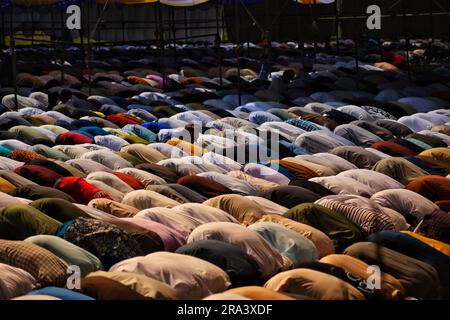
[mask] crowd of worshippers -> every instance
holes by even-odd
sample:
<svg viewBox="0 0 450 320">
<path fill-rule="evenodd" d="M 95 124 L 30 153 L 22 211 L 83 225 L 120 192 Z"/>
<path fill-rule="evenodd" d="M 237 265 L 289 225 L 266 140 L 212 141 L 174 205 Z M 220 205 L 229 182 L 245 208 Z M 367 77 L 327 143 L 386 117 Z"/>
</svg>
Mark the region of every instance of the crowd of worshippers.
<svg viewBox="0 0 450 320">
<path fill-rule="evenodd" d="M 164 300 L 187 299 L 229 300 L 366 300 L 450 299 L 450 69 L 441 63 L 426 71 L 408 73 L 399 43 L 392 42 L 384 45 L 387 54 L 361 61 L 318 51 L 310 70 L 304 71 L 300 51 L 291 43 L 271 43 L 275 54 L 269 69 L 262 70 L 258 59 L 265 49 L 252 44 L 238 66 L 233 45 L 223 44 L 220 58 L 213 49 L 192 45 L 179 46 L 175 56 L 164 60 L 164 73 L 157 57 L 138 47 L 120 46 L 102 49 L 91 63 L 92 70 L 76 67 L 76 61 L 67 61 L 63 71 L 38 59 L 47 49 L 27 50 L 18 56 L 17 95 L 12 87 L 0 87 L 0 299 L 33 300 Z M 80 287 L 73 287 L 67 280 L 74 265 L 80 269 Z M 420 43 L 417 39 L 411 53 L 420 55 Z M 370 271 L 376 265 L 378 280 Z"/>
</svg>

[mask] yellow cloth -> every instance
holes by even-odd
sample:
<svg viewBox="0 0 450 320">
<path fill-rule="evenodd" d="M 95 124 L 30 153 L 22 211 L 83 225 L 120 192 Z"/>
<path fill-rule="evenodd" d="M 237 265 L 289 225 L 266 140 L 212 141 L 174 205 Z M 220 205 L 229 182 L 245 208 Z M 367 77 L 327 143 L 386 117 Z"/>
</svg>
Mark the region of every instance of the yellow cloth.
<svg viewBox="0 0 450 320">
<path fill-rule="evenodd" d="M 437 250 L 448 256 L 450 256 L 450 245 L 440 241 L 426 237 L 422 235 L 413 232 L 407 231 L 401 231 L 401 232 L 409 235 L 423 242 Z"/>
<path fill-rule="evenodd" d="M 420 152 L 420 156 L 424 156 L 432 158 L 436 160 L 444 161 L 445 162 L 450 163 L 450 149 L 448 148 L 434 148 L 422 152 L 421 154 Z"/>
<path fill-rule="evenodd" d="M 172 138 L 166 142 L 168 144 L 176 147 L 193 156 L 201 156 L 208 151 L 204 149 L 204 148 L 179 139 L 177 138 Z"/>
</svg>

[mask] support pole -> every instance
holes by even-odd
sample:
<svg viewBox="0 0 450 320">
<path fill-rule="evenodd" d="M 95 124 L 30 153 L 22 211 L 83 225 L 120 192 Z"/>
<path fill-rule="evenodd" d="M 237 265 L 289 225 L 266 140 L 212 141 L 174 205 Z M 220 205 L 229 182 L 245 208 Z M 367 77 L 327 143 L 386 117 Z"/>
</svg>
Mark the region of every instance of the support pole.
<svg viewBox="0 0 450 320">
<path fill-rule="evenodd" d="M 187 8 L 185 7 L 183 8 L 184 12 L 184 23 L 185 42 L 187 42 L 188 36 L 188 25 L 187 12 Z"/>
<path fill-rule="evenodd" d="M 241 93 L 241 78 L 240 57 L 240 33 L 239 29 L 240 25 L 239 8 L 239 1 L 235 1 L 234 7 L 235 11 L 235 29 L 236 35 L 235 33 L 236 39 L 236 46 L 237 65 L 238 77 L 237 81 L 238 99 L 239 106 L 240 106 L 242 102 Z"/>
<path fill-rule="evenodd" d="M 87 50 L 87 60 L 88 78 L 89 84 L 88 91 L 90 96 L 92 93 L 92 81 L 91 60 L 91 53 L 92 55 L 91 49 L 92 51 L 91 42 L 91 37 L 90 12 L 91 14 L 90 9 L 91 4 L 90 1 L 87 1 L 87 31 L 86 33 L 88 37 L 87 42 L 88 47 Z"/>
<path fill-rule="evenodd" d="M 164 30 L 162 18 L 162 5 L 159 0 L 158 0 L 157 4 L 158 18 L 158 28 L 159 44 L 160 54 L 161 72 L 163 80 L 163 91 L 167 90 L 166 89 L 165 69 L 164 62 Z"/>
<path fill-rule="evenodd" d="M 220 24 L 219 17 L 219 5 L 217 2 L 215 6 L 216 22 L 216 47 L 219 63 L 219 81 L 221 87 L 223 85 L 222 66 L 221 46 Z"/>
<path fill-rule="evenodd" d="M 125 6 L 124 4 L 121 8 L 121 25 L 122 37 L 122 41 L 126 41 L 126 28 L 125 11 Z"/>
<path fill-rule="evenodd" d="M 4 10 L 0 10 L 1 16 L 1 20 L 0 35 L 1 39 L 0 40 L 0 45 L 1 47 L 5 47 L 6 46 L 5 42 L 6 30 L 5 21 L 5 17 Z"/>
<path fill-rule="evenodd" d="M 14 99 L 15 109 L 17 110 L 19 109 L 18 98 L 18 91 L 16 75 L 17 71 L 16 60 L 15 41 L 14 36 L 14 17 L 15 15 L 14 4 L 15 3 L 11 2 L 10 15 L 10 43 L 11 65 L 11 72 L 12 82 L 14 89 Z"/>
<path fill-rule="evenodd" d="M 406 22 L 407 22 L 406 4 L 405 0 L 402 0 L 402 4 L 403 22 L 403 27 L 405 35 L 405 45 L 406 63 L 408 76 L 408 80 L 411 81 L 411 71 L 410 66 L 409 51 L 410 43 L 408 30 Z"/>
<path fill-rule="evenodd" d="M 337 53 L 338 57 L 340 54 L 339 32 L 340 28 L 340 19 L 339 4 L 339 0 L 336 0 L 335 3 L 335 14 L 336 18 L 335 22 L 336 26 L 335 25 L 336 41 L 336 46 Z"/>
<path fill-rule="evenodd" d="M 429 0 L 429 6 L 430 13 L 429 11 L 430 19 L 431 37 L 431 44 L 433 44 L 435 39 L 434 30 L 434 11 L 433 13 L 434 8 L 433 6 L 434 2 L 433 0 Z"/>
</svg>

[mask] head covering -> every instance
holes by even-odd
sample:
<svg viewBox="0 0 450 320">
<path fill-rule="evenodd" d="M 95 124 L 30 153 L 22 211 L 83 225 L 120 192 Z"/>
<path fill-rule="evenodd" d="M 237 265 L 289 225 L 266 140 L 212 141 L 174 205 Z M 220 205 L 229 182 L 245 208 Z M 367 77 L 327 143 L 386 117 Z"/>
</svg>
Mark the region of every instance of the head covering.
<svg viewBox="0 0 450 320">
<path fill-rule="evenodd" d="M 139 273 L 168 284 L 176 290 L 177 296 L 181 299 L 200 299 L 211 294 L 224 291 L 230 284 L 228 275 L 222 270 L 209 262 L 190 256 L 173 253 L 163 252 L 157 252 L 146 256 L 129 259 L 118 263 L 111 268 L 110 271 L 133 272 Z"/>
<path fill-rule="evenodd" d="M 149 208 L 158 207 L 173 207 L 180 204 L 180 203 L 156 192 L 148 190 L 137 190 L 126 194 L 122 201 L 123 204 L 129 205 L 136 208 L 141 210 Z"/>
<path fill-rule="evenodd" d="M 64 222 L 75 219 L 78 217 L 83 217 L 87 218 L 90 216 L 70 202 L 66 200 L 58 198 L 41 198 L 28 204 L 50 217 L 61 222 Z"/>
<path fill-rule="evenodd" d="M 125 217 L 132 217 L 138 213 L 139 209 L 114 201 L 110 199 L 101 198 L 97 198 L 90 201 L 88 204 L 89 207 L 97 209 L 112 215 L 120 218 Z"/>
<path fill-rule="evenodd" d="M 40 296 L 50 296 L 63 300 L 95 300 L 95 299 L 89 296 L 80 293 L 73 290 L 51 286 L 50 286 L 40 289 L 31 291 L 26 295 L 31 296 L 35 295 Z"/>
<path fill-rule="evenodd" d="M 363 197 L 352 195 L 345 195 L 341 196 L 331 196 L 325 197 L 315 202 L 320 205 L 328 208 L 344 216 L 370 234 L 383 230 L 393 230 L 395 227 L 389 215 L 385 214 L 385 212 L 374 203 Z"/>
<path fill-rule="evenodd" d="M 22 240 L 30 236 L 40 234 L 55 234 L 56 230 L 59 226 L 60 222 L 49 217 L 33 207 L 23 204 L 18 204 L 16 205 L 10 205 L 0 209 L 0 238 L 11 240 Z"/>
<path fill-rule="evenodd" d="M 51 252 L 58 257 L 65 261 L 70 265 L 75 265 L 79 267 L 83 277 L 91 272 L 104 269 L 100 260 L 95 256 L 89 252 L 59 237 L 51 235 L 36 235 L 38 236 L 33 236 L 26 239 L 24 241 L 37 245 Z"/>
<path fill-rule="evenodd" d="M 7 300 L 25 294 L 33 289 L 36 285 L 36 280 L 31 274 L 24 270 L 2 263 L 0 263 L 0 271 L 2 275 L 2 280 L 0 283 L 0 300 Z"/>
<path fill-rule="evenodd" d="M 344 254 L 348 255 L 361 260 L 370 265 L 375 265 L 379 266 L 382 272 L 388 273 L 400 281 L 401 285 L 404 287 L 406 296 L 426 299 L 435 299 L 439 297 L 438 290 L 435 289 L 439 287 L 439 277 L 437 271 L 430 265 L 385 247 L 368 242 L 359 242 L 345 249 Z"/>
<path fill-rule="evenodd" d="M 384 231 L 379 233 L 370 235 L 368 241 L 378 244 L 426 263 L 430 264 L 437 270 L 441 284 L 445 287 L 449 287 L 450 276 L 448 272 L 450 265 L 450 257 L 449 257 L 421 241 L 409 235 L 400 232 L 390 231 Z"/>
<path fill-rule="evenodd" d="M 92 297 L 98 300 L 147 300 L 148 298 L 138 293 L 127 286 L 119 282 L 114 280 L 107 277 L 97 276 L 91 276 L 88 278 L 82 278 L 79 291 L 84 294 Z"/>
<path fill-rule="evenodd" d="M 168 183 L 175 183 L 180 176 L 179 175 L 176 171 L 176 170 L 166 167 L 162 166 L 152 163 L 143 163 L 145 164 L 138 165 L 134 168 L 141 170 L 142 170 L 155 175 L 163 179 Z"/>
<path fill-rule="evenodd" d="M 51 285 L 63 286 L 66 284 L 68 264 L 49 251 L 31 243 L 23 241 L 16 241 L 0 240 L 0 262 L 23 270 L 27 272 L 36 279 L 36 285 L 39 287 Z"/>
<path fill-rule="evenodd" d="M 376 192 L 371 187 L 351 178 L 339 176 L 331 176 L 329 177 L 319 177 L 310 179 L 310 181 L 320 184 L 329 190 L 336 194 L 350 194 L 361 195 L 367 197 L 369 197 Z"/>
<path fill-rule="evenodd" d="M 287 264 L 291 265 L 291 262 L 287 262 L 268 242 L 257 233 L 237 224 L 225 222 L 212 222 L 197 227 L 189 236 L 187 242 L 192 243 L 201 240 L 216 240 L 221 241 L 238 246 L 242 249 L 257 262 L 260 268 L 262 277 L 269 277 L 282 269 Z"/>
<path fill-rule="evenodd" d="M 36 183 L 43 186 L 52 187 L 58 179 L 59 179 L 63 176 L 50 169 L 37 165 L 29 165 L 25 165 L 16 169 L 15 168 L 15 172 L 20 175 L 26 177 Z"/>
<path fill-rule="evenodd" d="M 99 150 L 95 151 L 85 152 L 81 157 L 81 159 L 86 159 L 95 161 L 107 167 L 112 170 L 115 170 L 123 168 L 132 167 L 130 163 L 118 155 L 111 151 L 105 150 Z M 101 171 L 100 169 L 96 171 Z"/>
<path fill-rule="evenodd" d="M 403 231 L 401 232 L 417 239 L 431 247 L 450 257 L 450 245 L 440 241 L 424 236 L 420 234 L 409 231 Z"/>
<path fill-rule="evenodd" d="M 314 270 L 301 268 L 298 269 L 287 271 L 277 274 L 267 281 L 264 287 L 278 292 L 304 295 L 319 300 L 365 300 L 364 295 L 354 287 L 336 277 Z"/>
<path fill-rule="evenodd" d="M 40 186 L 34 184 L 32 185 L 28 185 L 17 188 L 9 192 L 9 195 L 28 199 L 33 200 L 37 200 L 43 198 L 57 198 L 66 200 L 72 203 L 76 201 L 68 194 L 60 190 L 53 188 L 48 187 Z"/>
<path fill-rule="evenodd" d="M 287 295 L 282 294 L 278 292 L 262 287 L 254 286 L 246 286 L 244 287 L 240 287 L 231 289 L 224 292 L 224 294 L 229 294 L 238 295 L 253 300 L 295 300 Z"/>
<path fill-rule="evenodd" d="M 250 183 L 246 181 L 227 175 L 216 172 L 209 171 L 211 172 L 206 172 L 197 174 L 197 176 L 204 177 L 216 181 L 230 190 L 234 193 L 245 195 L 258 195 L 259 191 L 257 187 Z"/>
<path fill-rule="evenodd" d="M 73 160 L 68 160 L 66 163 L 78 170 L 81 171 L 86 177 L 89 173 L 94 172 L 100 171 L 107 172 L 111 172 L 112 170 L 104 165 L 95 161 L 87 159 L 71 159 Z"/>
<path fill-rule="evenodd" d="M 343 177 L 350 178 L 370 187 L 374 192 L 383 191 L 381 190 L 390 189 L 402 188 L 405 186 L 396 180 L 385 174 L 375 171 L 364 169 L 355 169 L 342 172 L 337 175 L 339 177 Z"/>
<path fill-rule="evenodd" d="M 405 125 L 393 120 L 389 119 L 381 119 L 375 121 L 375 125 L 379 126 L 388 130 L 394 134 L 398 138 L 406 136 L 409 134 L 413 133 L 411 129 L 410 129 L 406 126 Z"/>
<path fill-rule="evenodd" d="M 338 156 L 344 159 L 353 164 L 359 168 L 364 169 L 371 169 L 375 163 L 379 161 L 380 159 L 378 156 L 368 151 L 361 147 L 347 146 L 343 146 L 332 149 L 330 152 L 332 154 Z"/>
<path fill-rule="evenodd" d="M 302 263 L 316 261 L 318 257 L 317 249 L 312 241 L 283 226 L 279 224 L 271 222 L 258 222 L 249 226 L 248 228 L 258 233 L 284 256 L 288 257 L 292 262 L 294 267 L 298 266 Z"/>
<path fill-rule="evenodd" d="M 429 157 L 435 160 L 438 160 L 443 161 L 447 163 L 450 163 L 450 149 L 448 148 L 434 148 L 422 152 L 420 155 L 421 156 Z"/>
<path fill-rule="evenodd" d="M 202 224 L 202 222 L 190 216 L 177 211 L 178 210 L 168 208 L 160 207 L 154 207 L 154 208 L 143 210 L 136 214 L 134 218 L 140 218 L 150 220 L 164 225 L 175 230 L 180 233 L 185 237 L 187 237 L 193 229 Z"/>
<path fill-rule="evenodd" d="M 288 208 L 292 208 L 302 203 L 309 202 L 313 202 L 319 199 L 321 197 L 313 192 L 307 189 L 300 187 L 291 185 L 289 186 L 282 186 L 276 187 L 272 189 L 264 195 L 264 197 L 278 204 Z"/>
<path fill-rule="evenodd" d="M 266 213 L 263 208 L 256 203 L 251 200 L 244 197 L 245 196 L 229 194 L 215 197 L 208 200 L 203 203 L 205 205 L 220 209 L 228 213 L 238 220 L 242 225 L 248 225 L 255 222 L 261 218 Z"/>
<path fill-rule="evenodd" d="M 134 156 L 144 161 L 145 162 L 156 163 L 167 158 L 167 157 L 158 151 L 148 146 L 146 146 L 142 144 L 134 144 L 123 147 L 120 152 L 124 152 Z"/>
<path fill-rule="evenodd" d="M 162 282 L 140 274 L 139 273 L 123 272 L 113 272 L 97 271 L 92 273 L 91 273 L 84 279 L 88 279 L 91 277 L 97 277 L 108 278 L 116 281 L 142 295 L 148 298 L 155 300 L 177 300 L 176 291 L 166 284 Z"/>
<path fill-rule="evenodd" d="M 101 172 L 97 171 L 99 172 L 93 172 L 89 174 L 86 178 L 86 179 L 91 180 L 96 180 L 102 182 L 115 189 L 125 194 L 126 193 L 134 191 L 134 189 L 132 188 L 127 184 L 115 175 L 111 173 L 105 172 Z"/>
<path fill-rule="evenodd" d="M 365 239 L 366 235 L 364 230 L 360 227 L 352 222 L 344 216 L 323 206 L 316 204 L 305 203 L 294 207 L 284 214 L 284 217 L 291 219 L 295 221 L 307 224 L 322 231 L 332 240 L 337 251 L 340 251 L 351 244 Z"/>
<path fill-rule="evenodd" d="M 432 176 L 428 175 L 426 176 L 419 177 L 411 181 L 405 188 L 415 192 L 434 202 L 441 200 L 450 200 L 450 179 L 439 176 Z"/>
<path fill-rule="evenodd" d="M 209 198 L 221 195 L 234 193 L 232 190 L 219 183 L 214 180 L 205 177 L 197 176 L 185 176 L 178 179 L 177 182 L 179 184 L 189 188 L 195 190 L 204 196 Z"/>
<path fill-rule="evenodd" d="M 151 185 L 155 185 L 166 184 L 166 182 L 163 178 L 156 175 L 140 169 L 134 168 L 125 168 L 117 170 L 113 173 L 126 182 L 131 185 L 132 185 L 134 189 L 139 189 L 146 186 Z M 131 178 L 138 180 L 141 187 L 137 188 L 138 185 L 134 183 L 131 184 Z"/>
<path fill-rule="evenodd" d="M 91 200 L 97 198 L 109 198 L 109 196 L 102 190 L 89 183 L 82 178 L 76 177 L 67 177 L 58 181 L 54 186 L 65 192 L 73 197 L 77 203 L 86 204 Z"/>
<path fill-rule="evenodd" d="M 176 253 L 193 256 L 209 262 L 219 267 L 227 273 L 233 286 L 255 283 L 260 277 L 259 265 L 243 250 L 237 246 L 223 242 L 214 240 L 199 240 L 183 246 L 177 249 Z"/>
<path fill-rule="evenodd" d="M 259 178 L 276 183 L 279 185 L 285 185 L 289 184 L 290 179 L 282 174 L 273 169 L 263 165 L 254 163 L 247 163 L 243 169 L 243 172 L 257 178 Z"/>
<path fill-rule="evenodd" d="M 430 214 L 439 210 L 439 207 L 429 200 L 419 194 L 409 190 L 403 189 L 390 189 L 388 190 L 380 191 L 370 198 L 381 206 L 390 208 L 402 214 L 407 218 L 412 218 L 417 221 L 419 221 L 423 219 L 425 215 Z"/>
<path fill-rule="evenodd" d="M 59 229 L 57 234 L 66 240 L 92 253 L 100 259 L 105 269 L 109 269 L 114 263 L 124 260 L 128 258 L 144 254 L 143 250 L 138 242 L 131 234 L 110 223 L 105 222 L 92 219 L 79 218 L 65 224 Z"/>
</svg>

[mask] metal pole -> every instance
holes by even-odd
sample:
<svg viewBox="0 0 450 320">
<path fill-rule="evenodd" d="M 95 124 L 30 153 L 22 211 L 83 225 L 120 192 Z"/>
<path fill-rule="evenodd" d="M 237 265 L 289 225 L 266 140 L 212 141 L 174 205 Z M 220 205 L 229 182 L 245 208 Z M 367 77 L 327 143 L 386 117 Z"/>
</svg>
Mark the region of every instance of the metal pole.
<svg viewBox="0 0 450 320">
<path fill-rule="evenodd" d="M 11 72 L 12 82 L 14 89 L 14 99 L 15 109 L 17 110 L 19 109 L 18 98 L 18 91 L 16 75 L 17 72 L 16 67 L 16 54 L 15 49 L 14 28 L 14 14 L 15 16 L 14 4 L 15 3 L 11 2 L 10 17 L 10 43 L 11 65 Z"/>
<path fill-rule="evenodd" d="M 405 41 L 406 61 L 408 77 L 408 80 L 411 81 L 410 58 L 409 60 L 409 36 L 407 28 L 407 23 L 406 25 L 407 20 L 406 3 L 404 0 L 402 0 L 403 21 L 403 26 L 405 34 Z"/>
<path fill-rule="evenodd" d="M 4 10 L 1 10 L 1 26 L 0 35 L 1 39 L 0 41 L 1 47 L 5 47 L 5 40 L 6 32 L 5 23 L 5 19 Z"/>
<path fill-rule="evenodd" d="M 359 58 L 359 51 L 358 44 L 359 46 L 358 35 L 359 33 L 357 27 L 357 18 L 356 13 L 354 13 L 353 20 L 354 37 L 355 47 L 355 57 L 356 71 L 357 73 L 356 77 L 357 83 L 357 88 L 359 91 L 360 83 L 360 77 Z"/>
<path fill-rule="evenodd" d="M 237 81 L 238 97 L 238 101 L 240 107 L 242 101 L 241 94 L 241 78 L 240 59 L 240 34 L 239 29 L 240 25 L 239 8 L 239 2 L 235 0 L 234 10 L 235 8 L 235 19 L 236 45 L 237 65 L 238 77 Z"/>
<path fill-rule="evenodd" d="M 434 2 L 433 0 L 429 0 L 430 10 L 430 17 L 431 35 L 431 43 L 433 44 L 435 39 L 434 30 L 434 21 L 433 2 Z"/>
<path fill-rule="evenodd" d="M 64 85 L 64 44 L 65 40 L 63 38 L 65 25 L 64 24 L 64 13 L 62 9 L 60 13 L 61 23 L 61 39 L 60 54 L 60 58 L 61 78 L 60 80 L 62 85 Z"/>
<path fill-rule="evenodd" d="M 336 35 L 336 45 L 337 55 L 340 55 L 339 31 L 340 21 L 339 4 L 339 0 L 337 0 L 335 1 L 335 5 L 336 25 L 336 31 L 335 29 Z"/>
<path fill-rule="evenodd" d="M 34 45 L 34 34 L 35 30 L 34 25 L 34 6 L 32 6 L 30 7 L 31 17 L 31 46 L 33 49 Z"/>
<path fill-rule="evenodd" d="M 158 33 L 159 37 L 160 57 L 161 68 L 161 72 L 163 80 L 163 91 L 167 90 L 166 89 L 165 71 L 164 60 L 164 31 L 162 17 L 162 6 L 159 0 L 158 0 L 157 4 L 158 16 L 159 23 L 158 25 L 159 29 Z"/>
<path fill-rule="evenodd" d="M 87 1 L 87 31 L 86 33 L 88 37 L 87 40 L 88 44 L 87 53 L 87 60 L 88 78 L 89 83 L 88 90 L 90 96 L 92 92 L 92 82 L 91 61 L 91 37 L 90 32 L 91 28 L 90 23 L 90 5 L 91 5 L 90 1 Z"/>
<path fill-rule="evenodd" d="M 123 5 L 121 9 L 121 23 L 122 37 L 122 41 L 125 41 L 126 39 L 126 34 L 125 23 L 126 25 L 125 16 L 125 5 Z"/>
<path fill-rule="evenodd" d="M 219 21 L 219 6 L 218 2 L 215 6 L 216 20 L 216 34 L 217 32 L 216 39 L 217 43 L 216 44 L 217 47 L 216 47 L 219 63 L 219 82 L 221 87 L 223 85 L 222 68 L 221 46 L 221 39 Z"/>
<path fill-rule="evenodd" d="M 185 31 L 184 29 L 185 33 L 185 42 L 187 42 L 188 36 L 188 26 L 187 13 L 187 9 L 188 8 L 184 7 L 184 25 Z"/>
</svg>

